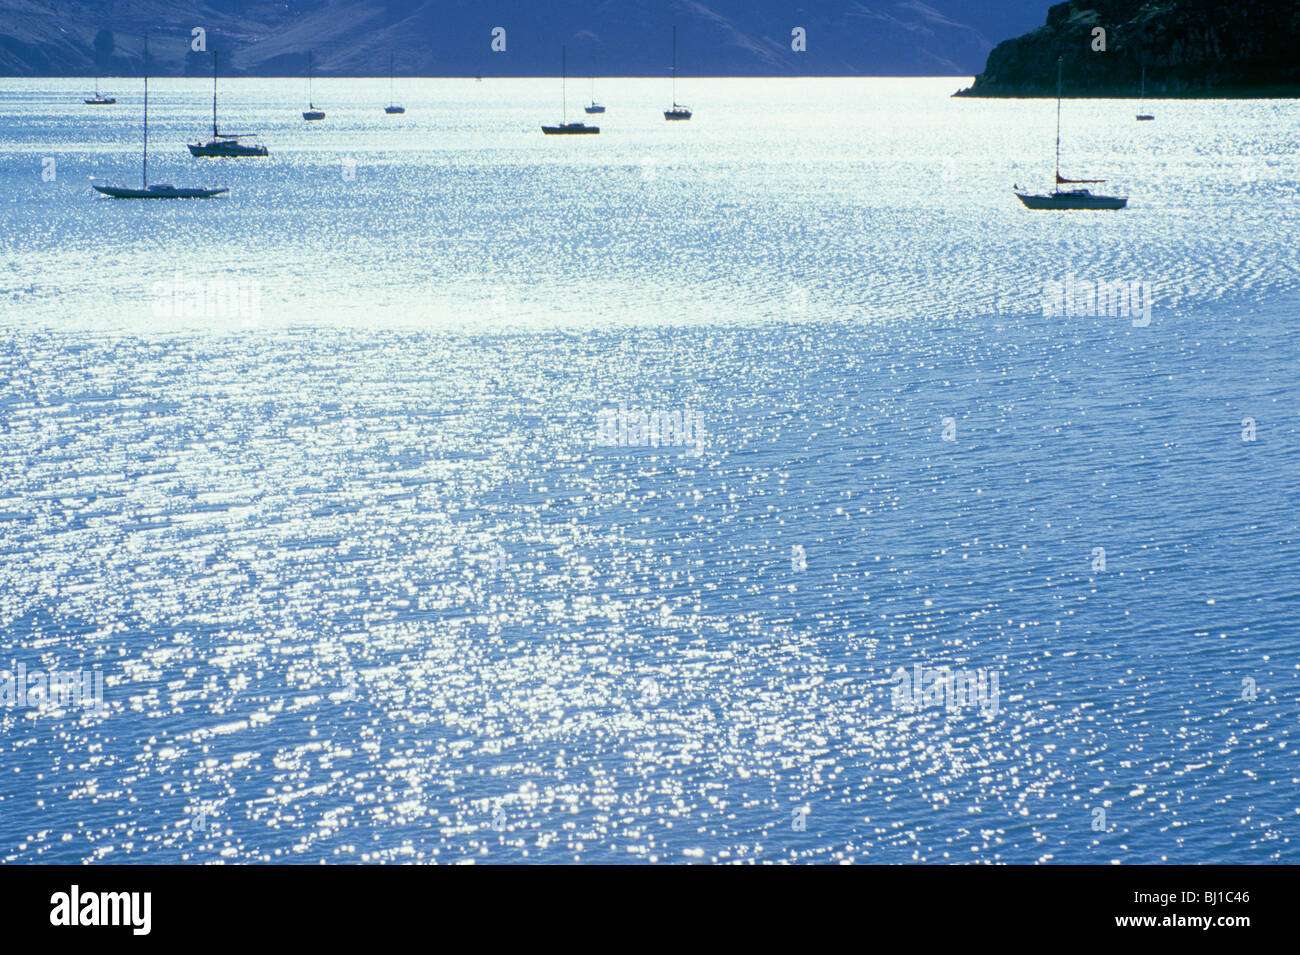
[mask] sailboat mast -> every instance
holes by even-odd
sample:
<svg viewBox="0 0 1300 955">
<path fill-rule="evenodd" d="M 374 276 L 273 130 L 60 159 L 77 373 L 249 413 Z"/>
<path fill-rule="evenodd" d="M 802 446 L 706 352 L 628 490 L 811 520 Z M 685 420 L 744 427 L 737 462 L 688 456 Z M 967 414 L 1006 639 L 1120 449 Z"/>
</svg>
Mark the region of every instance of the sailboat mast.
<svg viewBox="0 0 1300 955">
<path fill-rule="evenodd" d="M 148 44 L 148 37 L 146 33 L 144 40 L 144 107 L 143 130 L 142 175 L 142 189 L 148 189 L 147 176 L 148 119 L 148 73 L 149 67 Z"/>
<path fill-rule="evenodd" d="M 677 67 L 676 44 L 676 28 L 674 24 L 672 31 L 672 46 L 673 50 L 672 59 L 672 95 L 674 107 L 676 106 L 676 89 Z"/>
<path fill-rule="evenodd" d="M 217 108 L 217 86 L 218 64 L 218 53 L 214 50 L 213 57 L 214 64 L 213 83 L 213 135 L 214 139 L 218 137 Z"/>
<path fill-rule="evenodd" d="M 394 77 L 394 53 L 390 49 L 390 105 L 394 104 L 393 103 Z"/>
<path fill-rule="evenodd" d="M 1058 93 L 1057 114 L 1056 137 L 1056 178 L 1059 186 L 1060 174 L 1060 139 L 1061 117 L 1062 77 L 1062 64 L 1063 58 L 1058 58 Z"/>
<path fill-rule="evenodd" d="M 562 124 L 567 123 L 567 49 L 562 45 Z"/>
<path fill-rule="evenodd" d="M 314 108 L 314 100 L 312 94 L 312 51 L 309 51 L 308 74 L 309 103 L 309 107 Z"/>
</svg>

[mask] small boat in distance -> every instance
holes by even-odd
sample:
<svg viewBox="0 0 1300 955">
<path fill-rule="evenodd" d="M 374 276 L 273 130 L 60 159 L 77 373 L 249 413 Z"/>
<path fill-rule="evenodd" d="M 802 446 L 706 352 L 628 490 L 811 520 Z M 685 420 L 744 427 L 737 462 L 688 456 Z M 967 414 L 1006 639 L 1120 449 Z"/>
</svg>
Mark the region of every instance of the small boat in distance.
<svg viewBox="0 0 1300 955">
<path fill-rule="evenodd" d="M 168 184 L 148 184 L 148 39 L 146 35 L 145 45 L 143 149 L 142 156 L 142 186 L 138 189 L 133 187 L 112 185 L 92 179 L 92 187 L 99 193 L 118 199 L 138 198 L 151 199 L 186 198 L 208 198 L 229 192 L 227 187 L 204 188 L 200 187 L 178 187 Z"/>
<path fill-rule="evenodd" d="M 679 121 L 690 120 L 693 114 L 689 108 L 676 102 L 677 61 L 676 30 L 675 24 L 672 31 L 673 38 L 672 43 L 673 54 L 672 59 L 672 83 L 673 103 L 672 108 L 664 111 L 664 119 L 670 121 Z"/>
<path fill-rule="evenodd" d="M 1145 63 L 1143 63 L 1142 68 L 1141 84 L 1139 104 L 1139 111 L 1144 104 L 1145 96 Z M 1136 121 L 1152 121 L 1155 119 L 1154 115 L 1140 112 L 1136 116 Z"/>
<path fill-rule="evenodd" d="M 309 110 L 303 111 L 302 116 L 305 121 L 319 121 L 325 119 L 326 112 L 315 107 L 311 92 L 312 86 L 312 52 L 309 51 L 307 76 L 308 82 L 308 88 Z"/>
<path fill-rule="evenodd" d="M 258 142 L 250 141 L 255 134 L 224 134 L 219 132 L 217 116 L 218 91 L 217 86 L 218 64 L 218 52 L 213 50 L 213 95 L 212 138 L 206 141 L 188 143 L 187 147 L 194 157 L 242 158 L 247 157 L 265 157 L 269 155 L 267 147 Z"/>
<path fill-rule="evenodd" d="M 390 104 L 385 107 L 385 113 L 390 115 L 401 114 L 405 114 L 405 107 L 395 104 L 393 100 L 393 88 L 394 66 L 393 54 L 390 50 Z"/>
<path fill-rule="evenodd" d="M 95 91 L 84 98 L 83 102 L 87 105 L 112 105 L 116 103 L 116 99 L 109 95 L 99 93 L 98 75 L 95 79 Z"/>
<path fill-rule="evenodd" d="M 1060 140 L 1062 60 L 1058 57 L 1058 85 L 1055 189 L 1049 194 L 1030 194 L 1021 191 L 1018 186 L 1013 186 L 1013 192 L 1026 208 L 1035 210 L 1046 209 L 1072 210 L 1077 209 L 1112 210 L 1125 208 L 1129 198 L 1096 194 L 1085 188 L 1078 188 L 1062 190 L 1061 185 L 1082 186 L 1105 183 L 1105 180 L 1090 180 L 1070 179 L 1060 176 Z"/>
<path fill-rule="evenodd" d="M 595 99 L 595 80 L 594 61 L 593 63 L 593 73 L 591 81 L 591 100 L 589 105 L 583 109 L 588 114 L 603 114 L 606 110 L 605 106 L 597 103 Z"/>
<path fill-rule="evenodd" d="M 567 122 L 567 51 L 562 46 L 562 120 L 561 124 L 553 126 L 542 125 L 541 129 L 545 135 L 580 135 L 599 134 L 600 130 L 599 126 L 591 126 L 579 121 Z"/>
</svg>

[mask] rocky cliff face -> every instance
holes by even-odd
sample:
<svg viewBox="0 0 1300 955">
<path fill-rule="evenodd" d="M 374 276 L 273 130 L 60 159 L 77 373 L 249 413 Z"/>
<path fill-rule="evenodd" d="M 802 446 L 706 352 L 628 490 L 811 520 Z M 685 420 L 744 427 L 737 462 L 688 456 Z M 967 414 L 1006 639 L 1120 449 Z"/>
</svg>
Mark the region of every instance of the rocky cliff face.
<svg viewBox="0 0 1300 955">
<path fill-rule="evenodd" d="M 1049 7 L 1046 24 L 1026 35 L 996 45 L 972 87 L 956 95 L 1003 97 L 1055 95 L 1058 56 L 1063 59 L 1065 96 L 1137 96 L 1144 64 L 1147 94 L 1152 97 L 1300 97 L 1300 0 L 1071 0 Z M 1104 30 L 1104 49 L 1097 49 L 1103 37 L 1095 31 Z"/>
</svg>

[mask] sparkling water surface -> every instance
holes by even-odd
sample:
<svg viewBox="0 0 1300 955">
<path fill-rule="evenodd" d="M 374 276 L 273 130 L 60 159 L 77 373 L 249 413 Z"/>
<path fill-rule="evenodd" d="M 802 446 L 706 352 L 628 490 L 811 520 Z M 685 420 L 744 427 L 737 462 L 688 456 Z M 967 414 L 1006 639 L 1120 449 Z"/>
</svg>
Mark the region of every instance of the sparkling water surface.
<svg viewBox="0 0 1300 955">
<path fill-rule="evenodd" d="M 1296 102 L 1147 102 L 1155 123 L 1134 123 L 1135 101 L 1066 101 L 1063 172 L 1109 179 L 1132 200 L 1124 212 L 1055 214 L 1021 209 L 1010 186 L 1049 187 L 1056 103 L 948 99 L 966 80 L 683 80 L 677 97 L 697 110 L 690 124 L 665 124 L 666 80 L 600 80 L 600 137 L 542 137 L 539 126 L 562 118 L 558 79 L 397 81 L 405 116 L 385 116 L 388 80 L 319 80 L 313 96 L 329 119 L 306 125 L 301 80 L 223 80 L 222 127 L 261 132 L 269 159 L 193 160 L 183 144 L 204 135 L 211 86 L 197 78 L 151 81 L 150 181 L 232 188 L 214 201 L 117 202 L 93 195 L 88 176 L 139 184 L 139 80 L 109 81 L 117 107 L 83 107 L 80 80 L 0 80 L 0 668 L 102 671 L 105 709 L 0 706 L 0 861 L 200 862 L 1297 862 L 1300 575 Z M 895 672 L 921 666 L 997 674 L 997 709 L 895 706 Z M 1069 277 L 1150 283 L 1151 319 L 1043 313 L 1044 286 Z M 604 447 L 598 420 L 617 408 L 701 413 L 700 447 Z M 221 281 L 257 291 L 258 312 L 187 313 L 193 288 Z M 591 91 L 577 78 L 569 82 L 569 120 Z"/>
</svg>

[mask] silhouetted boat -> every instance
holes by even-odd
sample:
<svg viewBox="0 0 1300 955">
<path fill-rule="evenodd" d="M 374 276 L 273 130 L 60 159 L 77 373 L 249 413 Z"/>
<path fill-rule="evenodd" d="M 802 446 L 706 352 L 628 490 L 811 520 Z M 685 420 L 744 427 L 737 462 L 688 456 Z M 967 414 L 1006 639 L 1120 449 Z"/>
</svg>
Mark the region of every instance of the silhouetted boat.
<svg viewBox="0 0 1300 955">
<path fill-rule="evenodd" d="M 677 103 L 676 98 L 677 63 L 676 30 L 675 25 L 672 32 L 673 37 L 672 46 L 673 50 L 672 67 L 672 81 L 673 103 L 672 108 L 664 111 L 665 119 L 671 121 L 680 121 L 692 119 L 692 111 L 686 106 Z"/>
<path fill-rule="evenodd" d="M 555 126 L 542 126 L 542 131 L 548 135 L 593 134 L 599 134 L 600 127 L 588 125 L 579 121 L 565 123 Z"/>
<path fill-rule="evenodd" d="M 1143 62 L 1142 69 L 1141 86 L 1139 108 L 1140 110 L 1144 103 L 1145 95 L 1145 65 Z M 1136 115 L 1136 121 L 1152 121 L 1155 119 L 1154 115 L 1141 112 Z"/>
<path fill-rule="evenodd" d="M 95 91 L 87 96 L 83 101 L 87 105 L 112 105 L 116 103 L 116 99 L 110 95 L 100 93 L 98 83 L 98 77 L 95 78 Z"/>
<path fill-rule="evenodd" d="M 101 193 L 112 198 L 123 199 L 134 198 L 155 199 L 209 198 L 229 192 L 228 187 L 209 188 L 193 187 L 176 187 L 169 184 L 154 184 L 141 189 L 114 186 L 92 182 L 92 187 Z"/>
<path fill-rule="evenodd" d="M 385 107 L 385 113 L 392 115 L 405 113 L 405 107 L 393 103 L 393 78 L 394 74 L 393 61 L 393 54 L 390 50 L 390 104 Z"/>
<path fill-rule="evenodd" d="M 201 187 L 177 187 L 170 184 L 148 184 L 148 177 L 148 39 L 146 35 L 145 41 L 143 149 L 142 156 L 142 188 L 113 185 L 92 180 L 92 188 L 104 195 L 120 199 L 134 198 L 149 199 L 188 198 L 208 198 L 228 192 L 226 187 L 207 188 Z"/>
<path fill-rule="evenodd" d="M 312 52 L 309 50 L 308 70 L 307 72 L 309 100 L 309 109 L 302 113 L 303 119 L 307 121 L 319 121 L 325 119 L 326 112 L 315 107 L 311 92 L 312 88 Z"/>
<path fill-rule="evenodd" d="M 594 63 L 593 61 L 593 73 L 591 83 L 592 96 L 590 104 L 584 109 L 587 114 L 603 114 L 606 110 L 605 106 L 597 103 L 594 96 L 595 86 Z"/>
<path fill-rule="evenodd" d="M 194 157 L 217 157 L 228 158 L 265 157 L 269 155 L 268 147 L 256 142 L 247 142 L 256 134 L 224 134 L 219 132 L 217 119 L 218 99 L 217 77 L 218 73 L 218 53 L 213 51 L 213 96 L 212 139 L 186 144 L 189 150 Z"/>
<path fill-rule="evenodd" d="M 567 51 L 562 46 L 562 120 L 561 124 L 553 126 L 542 125 L 541 129 L 545 135 L 581 135 L 598 134 L 601 129 L 597 126 L 591 126 L 581 122 L 567 122 Z"/>
<path fill-rule="evenodd" d="M 1090 190 L 1085 189 L 1063 190 L 1058 189 L 1049 194 L 1041 195 L 1017 194 L 1023 205 L 1030 209 L 1079 209 L 1112 210 L 1125 208 L 1127 204 L 1127 197 L 1117 197 L 1093 194 Z M 1061 179 L 1062 184 L 1076 181 Z"/>
<path fill-rule="evenodd" d="M 1014 193 L 1026 208 L 1038 210 L 1043 209 L 1071 210 L 1078 209 L 1110 210 L 1126 208 L 1128 198 L 1095 194 L 1085 188 L 1061 189 L 1062 185 L 1081 186 L 1105 183 L 1105 180 L 1081 180 L 1062 177 L 1060 173 L 1060 139 L 1062 60 L 1058 58 L 1058 86 L 1055 189 L 1049 194 L 1029 194 L 1020 191 L 1018 186 L 1013 186 Z"/>
</svg>

